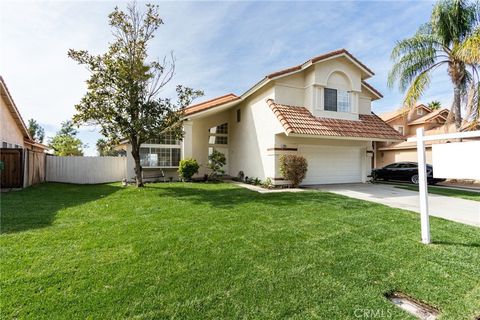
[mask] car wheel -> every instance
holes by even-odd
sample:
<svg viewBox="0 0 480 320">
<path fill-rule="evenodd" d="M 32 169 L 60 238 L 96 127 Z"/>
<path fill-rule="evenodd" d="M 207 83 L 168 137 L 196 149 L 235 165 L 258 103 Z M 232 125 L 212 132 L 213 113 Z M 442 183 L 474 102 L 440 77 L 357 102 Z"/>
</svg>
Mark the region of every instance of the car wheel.
<svg viewBox="0 0 480 320">
<path fill-rule="evenodd" d="M 417 174 L 410 177 L 412 178 L 410 179 L 413 184 L 418 184 L 419 182 L 419 177 Z"/>
</svg>

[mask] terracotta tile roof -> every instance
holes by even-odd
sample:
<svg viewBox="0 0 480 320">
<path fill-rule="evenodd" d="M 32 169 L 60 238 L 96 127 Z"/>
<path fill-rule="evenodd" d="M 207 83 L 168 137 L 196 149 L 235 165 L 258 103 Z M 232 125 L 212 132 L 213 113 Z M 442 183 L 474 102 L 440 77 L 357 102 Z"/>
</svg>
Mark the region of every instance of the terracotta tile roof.
<svg viewBox="0 0 480 320">
<path fill-rule="evenodd" d="M 188 106 L 190 107 L 185 108 L 184 113 L 185 115 L 189 115 L 212 108 L 222 105 L 226 103 L 241 99 L 241 98 L 232 93 L 229 93 L 229 94 L 222 96 L 206 101 L 196 104 Z"/>
<path fill-rule="evenodd" d="M 445 108 L 446 109 L 441 109 L 435 110 L 413 121 L 408 123 L 408 125 L 422 124 L 429 121 L 430 120 L 432 120 L 438 116 L 443 118 L 445 121 L 447 116 L 448 116 L 449 110 Z M 446 113 L 446 116 L 442 115 L 442 113 Z"/>
<path fill-rule="evenodd" d="M 371 70 L 345 49 L 341 49 L 335 51 L 329 52 L 310 59 L 299 65 L 284 69 L 270 74 L 265 77 L 270 79 L 281 75 L 296 71 L 301 70 L 302 66 L 308 63 L 315 63 L 337 55 L 345 54 L 346 55 L 353 60 L 363 68 L 373 75 L 375 73 Z"/>
<path fill-rule="evenodd" d="M 387 122 L 392 120 L 400 116 L 404 116 L 407 115 L 415 110 L 420 107 L 430 113 L 432 111 L 430 108 L 423 104 L 419 104 L 413 108 L 409 110 L 410 109 L 400 107 L 397 109 L 393 111 L 384 112 L 378 115 L 383 120 Z"/>
<path fill-rule="evenodd" d="M 315 135 L 337 137 L 364 138 L 398 140 L 405 140 L 404 136 L 399 133 L 374 114 L 368 115 L 359 115 L 359 120 L 348 120 L 318 117 L 313 116 L 307 108 L 303 107 L 277 104 L 270 98 L 267 103 L 282 125 L 287 134 L 295 133 L 293 134 Z"/>
</svg>

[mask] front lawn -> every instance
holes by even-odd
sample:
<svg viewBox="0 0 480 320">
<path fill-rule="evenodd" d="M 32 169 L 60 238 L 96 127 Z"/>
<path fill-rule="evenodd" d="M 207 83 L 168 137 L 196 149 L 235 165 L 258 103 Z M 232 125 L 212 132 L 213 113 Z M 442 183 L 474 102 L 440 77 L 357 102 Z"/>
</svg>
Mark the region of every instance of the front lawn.
<svg viewBox="0 0 480 320">
<path fill-rule="evenodd" d="M 165 183 L 150 185 L 144 189 L 124 188 L 117 184 L 89 186 L 46 184 L 2 195 L 0 305 L 2 318 L 72 319 L 76 318 L 107 319 L 131 318 L 140 319 L 188 318 L 203 319 L 276 319 L 283 318 L 358 319 L 364 312 L 396 319 L 412 318 L 383 298 L 390 291 L 400 291 L 440 309 L 444 319 L 473 319 L 480 314 L 480 229 L 431 217 L 433 245 L 425 246 L 419 242 L 420 230 L 418 214 L 328 193 L 318 192 L 260 194 L 228 184 Z"/>
<path fill-rule="evenodd" d="M 442 187 L 428 186 L 428 193 L 441 195 L 445 196 L 456 197 L 476 201 L 480 201 L 480 192 L 470 191 L 466 190 L 452 189 L 444 188 Z M 399 185 L 394 187 L 398 188 L 407 190 L 418 191 L 418 185 Z"/>
</svg>

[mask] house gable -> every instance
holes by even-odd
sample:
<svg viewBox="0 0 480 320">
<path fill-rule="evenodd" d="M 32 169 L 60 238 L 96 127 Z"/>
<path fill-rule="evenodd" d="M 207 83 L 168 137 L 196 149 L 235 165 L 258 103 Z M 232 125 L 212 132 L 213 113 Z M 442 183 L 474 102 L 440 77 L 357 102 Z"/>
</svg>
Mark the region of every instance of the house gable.
<svg viewBox="0 0 480 320">
<path fill-rule="evenodd" d="M 1 142 L 6 142 L 9 144 L 13 144 L 24 147 L 24 141 L 30 141 L 32 140 L 27 128 L 17 108 L 13 99 L 3 78 L 0 75 L 1 116 L 2 122 L 0 133 L 0 138 Z"/>
<path fill-rule="evenodd" d="M 320 60 L 305 67 L 285 74 L 276 74 L 275 85 L 275 102 L 286 105 L 305 106 L 314 115 L 320 117 L 350 120 L 359 120 L 358 114 L 371 114 L 371 101 L 382 97 L 380 93 L 363 80 L 365 76 L 364 70 L 354 63 L 347 56 L 339 55 L 325 60 Z M 325 92 L 327 88 L 342 93 L 347 105 L 342 109 L 333 109 L 325 107 Z"/>
</svg>

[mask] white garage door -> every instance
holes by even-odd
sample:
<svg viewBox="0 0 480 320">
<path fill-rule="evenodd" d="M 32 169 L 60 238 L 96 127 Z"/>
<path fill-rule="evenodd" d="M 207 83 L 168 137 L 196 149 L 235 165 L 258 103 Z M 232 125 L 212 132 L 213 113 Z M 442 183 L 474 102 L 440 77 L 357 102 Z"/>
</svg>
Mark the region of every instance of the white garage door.
<svg viewBox="0 0 480 320">
<path fill-rule="evenodd" d="M 299 147 L 299 154 L 305 157 L 308 163 L 308 170 L 305 178 L 302 184 L 322 184 L 345 183 L 353 183 L 362 181 L 362 165 L 360 147 L 345 147 L 317 146 L 303 145 Z"/>
</svg>

